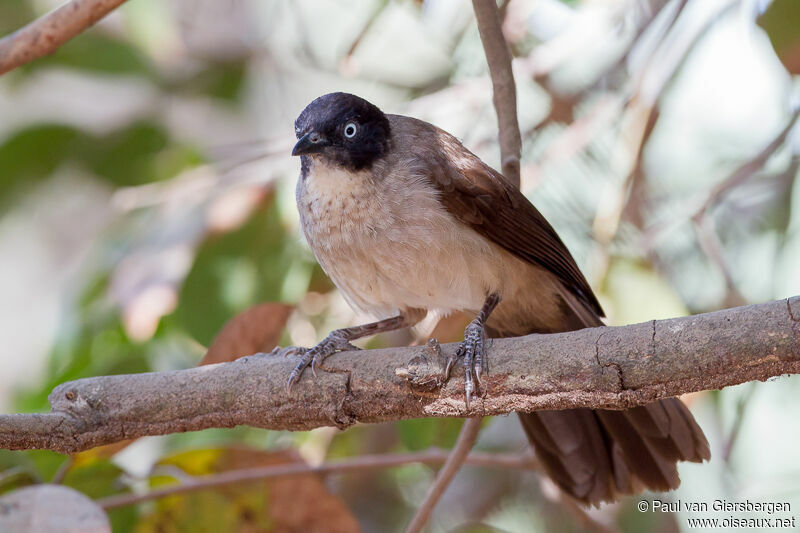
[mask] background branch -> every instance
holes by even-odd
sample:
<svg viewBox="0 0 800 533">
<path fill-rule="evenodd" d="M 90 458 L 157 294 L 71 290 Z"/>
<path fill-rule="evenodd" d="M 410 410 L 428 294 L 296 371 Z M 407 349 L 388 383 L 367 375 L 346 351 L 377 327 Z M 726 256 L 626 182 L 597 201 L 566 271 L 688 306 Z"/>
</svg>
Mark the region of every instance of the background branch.
<svg viewBox="0 0 800 533">
<path fill-rule="evenodd" d="M 0 39 L 0 75 L 24 64 L 54 52 L 63 44 L 97 22 L 126 0 L 72 0 L 13 33 Z"/>
<path fill-rule="evenodd" d="M 465 461 L 478 436 L 482 421 L 482 417 L 475 417 L 466 420 L 459 434 L 458 439 L 450 453 L 445 464 L 438 473 L 425 498 L 406 529 L 406 533 L 418 533 L 425 525 L 439 500 Z"/>
<path fill-rule="evenodd" d="M 517 118 L 516 87 L 512 71 L 510 51 L 503 35 L 500 14 L 495 0 L 473 0 L 473 6 L 491 77 L 493 88 L 493 101 L 498 119 L 499 135 L 501 154 L 501 171 L 514 185 L 520 186 L 521 137 Z"/>
<path fill-rule="evenodd" d="M 365 471 L 381 468 L 390 468 L 412 463 L 431 464 L 444 463 L 452 453 L 448 450 L 429 449 L 424 451 L 404 454 L 389 454 L 365 455 L 315 466 L 304 463 L 246 468 L 205 476 L 185 476 L 187 480 L 178 484 L 157 489 L 140 494 L 121 494 L 100 499 L 96 502 L 105 509 L 111 509 L 177 494 L 258 480 L 307 474 L 320 474 L 349 473 Z M 464 464 L 475 466 L 518 469 L 534 469 L 539 466 L 533 454 L 500 454 L 475 452 L 464 457 Z"/>
<path fill-rule="evenodd" d="M 794 110 L 787 123 L 781 131 L 753 157 L 736 168 L 730 175 L 713 187 L 705 200 L 692 216 L 693 220 L 705 215 L 731 190 L 737 187 L 755 175 L 785 143 L 800 116 L 800 108 Z"/>
<path fill-rule="evenodd" d="M 484 381 L 484 396 L 475 400 L 469 413 L 465 408 L 460 367 L 454 370 L 455 378 L 441 386 L 442 359 L 426 347 L 408 347 L 340 353 L 330 358 L 316 379 L 306 375 L 287 396 L 284 382 L 295 363 L 289 358 L 250 356 L 233 362 L 176 371 L 88 378 L 59 385 L 50 395 L 51 413 L 0 415 L 0 449 L 44 448 L 69 453 L 136 437 L 241 425 L 273 429 L 304 430 L 322 426 L 347 427 L 358 422 L 370 423 L 422 417 L 456 417 L 498 415 L 512 412 L 580 407 L 625 408 L 684 393 L 711 389 L 800 371 L 800 296 L 788 299 L 705 314 L 619 327 L 592 328 L 568 333 L 492 340 L 489 349 L 490 370 Z M 442 345 L 445 358 L 457 344 Z"/>
</svg>

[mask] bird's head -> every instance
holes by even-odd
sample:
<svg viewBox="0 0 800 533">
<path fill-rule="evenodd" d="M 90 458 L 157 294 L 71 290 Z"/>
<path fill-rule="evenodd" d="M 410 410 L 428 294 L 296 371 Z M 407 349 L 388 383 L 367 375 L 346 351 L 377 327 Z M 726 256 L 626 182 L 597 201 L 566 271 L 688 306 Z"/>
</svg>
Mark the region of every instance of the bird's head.
<svg viewBox="0 0 800 533">
<path fill-rule="evenodd" d="M 318 158 L 329 164 L 356 171 L 368 168 L 388 150 L 390 138 L 390 126 L 386 115 L 374 105 L 355 95 L 340 92 L 323 95 L 314 100 L 304 109 L 295 122 L 295 131 L 298 140 L 292 151 L 292 155 Z"/>
</svg>

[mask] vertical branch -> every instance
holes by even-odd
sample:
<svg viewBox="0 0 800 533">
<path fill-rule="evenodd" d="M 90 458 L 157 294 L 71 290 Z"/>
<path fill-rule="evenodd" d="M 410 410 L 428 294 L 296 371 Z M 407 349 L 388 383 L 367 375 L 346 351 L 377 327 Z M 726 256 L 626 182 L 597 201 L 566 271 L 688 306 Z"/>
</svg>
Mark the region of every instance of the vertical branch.
<svg viewBox="0 0 800 533">
<path fill-rule="evenodd" d="M 502 31 L 502 20 L 508 1 L 499 8 L 495 0 L 473 0 L 473 6 L 491 77 L 493 88 L 493 103 L 498 117 L 499 139 L 501 154 L 501 171 L 510 182 L 520 187 L 521 136 L 517 117 L 516 88 L 512 70 L 511 55 Z M 416 533 L 422 530 L 438 501 L 460 468 L 475 442 L 480 428 L 481 417 L 467 419 L 462 428 L 457 441 L 447 461 L 439 473 L 408 527 L 405 533 Z"/>
<path fill-rule="evenodd" d="M 493 87 L 493 101 L 498 119 L 502 172 L 507 179 L 519 187 L 520 181 L 521 137 L 517 117 L 516 88 L 511 65 L 511 55 L 502 32 L 502 25 L 499 11 L 495 0 L 473 0 L 473 6 L 477 19 L 478 27 L 488 64 Z"/>
<path fill-rule="evenodd" d="M 407 528 L 405 533 L 418 533 L 424 527 L 440 498 L 466 459 L 477 438 L 481 423 L 482 417 L 466 419 L 457 440 L 446 462 L 437 475 L 424 500 Z"/>
<path fill-rule="evenodd" d="M 733 275 L 726 259 L 724 247 L 714 227 L 713 220 L 708 217 L 702 216 L 691 218 L 695 231 L 699 246 L 710 262 L 717 267 L 722 274 L 725 281 L 726 291 L 724 302 L 725 307 L 741 306 L 746 304 L 746 300 L 737 288 Z"/>
</svg>

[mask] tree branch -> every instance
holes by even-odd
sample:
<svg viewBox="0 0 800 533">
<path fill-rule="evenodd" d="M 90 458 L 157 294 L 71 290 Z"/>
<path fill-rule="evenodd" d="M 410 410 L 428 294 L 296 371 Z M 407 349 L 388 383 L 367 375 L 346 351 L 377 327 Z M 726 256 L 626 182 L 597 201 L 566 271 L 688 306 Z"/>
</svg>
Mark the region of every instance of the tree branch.
<svg viewBox="0 0 800 533">
<path fill-rule="evenodd" d="M 474 400 L 470 413 L 465 407 L 460 365 L 454 369 L 455 378 L 441 386 L 442 359 L 425 346 L 337 353 L 328 360 L 316 379 L 307 373 L 288 395 L 284 383 L 295 362 L 290 358 L 249 356 L 233 362 L 176 371 L 88 378 L 58 385 L 50 395 L 51 413 L 0 415 L 0 449 L 47 449 L 69 453 L 137 437 L 242 425 L 273 429 L 306 430 L 322 426 L 347 427 L 358 422 L 371 423 L 423 417 L 457 417 L 498 415 L 512 412 L 581 407 L 626 408 L 666 397 L 800 372 L 800 296 L 768 303 L 693 316 L 618 327 L 591 328 L 567 333 L 492 340 L 489 349 L 489 373 L 483 379 L 484 395 Z M 442 346 L 445 358 L 457 347 L 456 343 Z"/>
<path fill-rule="evenodd" d="M 178 494 L 223 486 L 272 478 L 312 474 L 324 475 L 367 471 L 379 468 L 389 468 L 414 463 L 431 464 L 444 463 L 452 453 L 447 450 L 430 449 L 424 451 L 401 454 L 364 455 L 350 459 L 341 460 L 314 466 L 302 463 L 274 465 L 234 470 L 203 476 L 183 476 L 187 480 L 178 484 L 156 489 L 140 494 L 121 494 L 103 498 L 96 501 L 103 509 L 111 509 Z M 539 467 L 533 454 L 499 454 L 474 452 L 465 457 L 464 463 L 473 466 L 520 469 L 534 469 Z"/>
<path fill-rule="evenodd" d="M 406 529 L 406 533 L 419 533 L 427 522 L 437 503 L 465 461 L 478 436 L 481 425 L 482 417 L 475 417 L 466 420 L 459 434 L 458 439 L 450 453 L 445 464 L 438 473 L 425 498 Z"/>
<path fill-rule="evenodd" d="M 732 173 L 712 188 L 703 204 L 693 213 L 692 218 L 696 219 L 707 214 L 709 210 L 717 204 L 730 190 L 735 188 L 754 176 L 756 172 L 763 168 L 769 160 L 784 144 L 800 117 L 800 107 L 793 111 L 787 123 L 781 131 L 753 157 L 742 164 Z"/>
<path fill-rule="evenodd" d="M 473 6 L 491 77 L 493 88 L 493 102 L 498 118 L 499 135 L 501 154 L 501 170 L 505 177 L 519 187 L 520 180 L 521 137 L 517 117 L 516 88 L 512 70 L 511 55 L 503 34 L 500 14 L 495 0 L 473 0 Z"/>
<path fill-rule="evenodd" d="M 496 0 L 473 0 L 473 6 L 493 85 L 493 102 L 498 117 L 499 141 L 501 152 L 501 170 L 505 177 L 518 188 L 521 183 L 521 140 L 516 107 L 516 89 L 512 67 L 511 55 L 502 30 L 502 26 L 508 4 L 507 0 L 498 8 Z M 457 473 L 475 442 L 479 433 L 482 417 L 475 417 L 467 420 L 462 427 L 457 441 L 443 468 L 438 473 L 424 500 L 416 512 L 407 528 L 405 533 L 416 533 L 422 530 L 439 500 Z M 469 402 L 465 405 L 469 411 Z"/>
<path fill-rule="evenodd" d="M 0 75 L 41 57 L 52 53 L 63 44 L 97 22 L 126 0 L 73 0 L 64 5 L 39 18 L 15 32 L 0 39 Z"/>
</svg>

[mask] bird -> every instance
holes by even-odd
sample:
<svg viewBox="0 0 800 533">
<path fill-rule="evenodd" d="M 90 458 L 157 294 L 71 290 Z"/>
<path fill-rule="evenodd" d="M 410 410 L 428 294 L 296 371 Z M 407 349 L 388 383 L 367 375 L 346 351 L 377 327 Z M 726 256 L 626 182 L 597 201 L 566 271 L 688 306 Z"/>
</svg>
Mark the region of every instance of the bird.
<svg viewBox="0 0 800 533">
<path fill-rule="evenodd" d="M 474 315 L 455 354 L 464 361 L 467 410 L 487 368 L 487 338 L 561 332 L 603 326 L 604 311 L 569 251 L 551 225 L 520 190 L 445 131 L 423 120 L 384 112 L 360 96 L 337 92 L 320 96 L 307 105 L 295 121 L 296 142 L 291 153 L 302 161 L 295 193 L 302 231 L 317 261 L 353 309 L 376 318 L 376 322 L 334 330 L 313 348 L 280 348 L 281 353 L 300 356 L 286 383 L 289 390 L 305 372 L 336 352 L 357 349 L 350 341 L 366 336 L 414 326 L 430 314 L 442 317 L 459 310 Z M 564 492 L 583 504 L 598 505 L 641 490 L 668 491 L 679 486 L 678 461 L 701 462 L 710 458 L 708 441 L 688 408 L 675 397 L 624 410 L 578 408 L 517 413 L 546 475 Z"/>
</svg>

